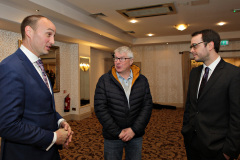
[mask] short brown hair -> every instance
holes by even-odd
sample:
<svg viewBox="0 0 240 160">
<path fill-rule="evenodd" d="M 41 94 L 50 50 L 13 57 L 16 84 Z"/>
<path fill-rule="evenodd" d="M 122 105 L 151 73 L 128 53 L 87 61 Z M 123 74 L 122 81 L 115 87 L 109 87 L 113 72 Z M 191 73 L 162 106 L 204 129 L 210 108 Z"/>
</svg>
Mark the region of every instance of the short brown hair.
<svg viewBox="0 0 240 160">
<path fill-rule="evenodd" d="M 220 35 L 218 33 L 213 30 L 209 29 L 204 29 L 206 30 L 198 31 L 193 33 L 192 36 L 193 37 L 199 34 L 202 34 L 202 38 L 203 42 L 207 42 L 208 43 L 212 41 L 214 42 L 214 48 L 217 54 L 219 52 L 220 46 L 220 40 L 221 42 Z"/>
<path fill-rule="evenodd" d="M 47 18 L 41 15 L 29 15 L 31 16 L 27 16 L 26 19 L 25 17 L 21 24 L 21 28 L 22 40 L 26 39 L 25 38 L 25 27 L 28 26 L 30 26 L 34 31 L 37 27 L 37 25 L 36 25 L 38 21 L 42 18 Z"/>
</svg>

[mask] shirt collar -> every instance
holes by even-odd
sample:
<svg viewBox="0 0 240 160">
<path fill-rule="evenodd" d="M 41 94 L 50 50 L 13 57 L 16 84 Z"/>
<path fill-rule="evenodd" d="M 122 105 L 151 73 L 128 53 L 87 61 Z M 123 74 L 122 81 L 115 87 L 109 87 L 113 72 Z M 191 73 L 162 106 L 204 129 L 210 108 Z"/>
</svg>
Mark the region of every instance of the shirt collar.
<svg viewBox="0 0 240 160">
<path fill-rule="evenodd" d="M 206 67 L 207 67 L 212 71 L 215 69 L 219 62 L 220 62 L 221 58 L 219 55 L 218 58 L 212 63 L 208 66 L 206 66 L 204 63 L 203 66 L 204 71 Z"/>
<path fill-rule="evenodd" d="M 23 52 L 28 58 L 32 63 L 36 62 L 39 58 L 29 50 L 23 45 L 21 45 L 20 48 Z"/>
<path fill-rule="evenodd" d="M 127 80 L 133 78 L 133 74 L 131 68 L 130 70 L 130 74 Z M 119 78 L 124 79 L 118 72 L 117 72 L 116 71 L 118 79 L 121 79 Z"/>
</svg>

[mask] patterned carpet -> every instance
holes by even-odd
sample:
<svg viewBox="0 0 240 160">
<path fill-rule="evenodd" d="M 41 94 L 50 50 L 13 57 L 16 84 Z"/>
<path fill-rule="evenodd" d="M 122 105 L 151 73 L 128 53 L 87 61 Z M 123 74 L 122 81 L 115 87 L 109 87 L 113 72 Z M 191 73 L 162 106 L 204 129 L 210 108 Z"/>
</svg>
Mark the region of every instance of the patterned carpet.
<svg viewBox="0 0 240 160">
<path fill-rule="evenodd" d="M 172 109 L 154 109 L 149 123 L 146 129 L 146 133 L 143 138 L 143 143 L 142 160 L 187 160 L 183 142 L 183 138 L 180 132 L 182 125 L 183 109 L 170 110 Z M 64 149 L 60 151 L 60 153 L 62 160 L 103 160 L 103 150 L 104 148 L 103 143 L 104 141 L 101 132 L 102 127 L 98 121 L 95 115 L 91 117 L 80 121 L 71 121 L 69 122 L 74 132 L 73 142 L 69 144 L 69 149 Z"/>
</svg>

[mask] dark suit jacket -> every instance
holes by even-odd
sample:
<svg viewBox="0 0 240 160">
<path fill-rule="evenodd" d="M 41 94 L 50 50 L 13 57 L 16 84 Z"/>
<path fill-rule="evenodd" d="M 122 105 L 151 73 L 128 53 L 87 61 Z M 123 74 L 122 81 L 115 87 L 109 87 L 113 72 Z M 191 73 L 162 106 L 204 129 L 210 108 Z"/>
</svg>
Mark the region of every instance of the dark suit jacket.
<svg viewBox="0 0 240 160">
<path fill-rule="evenodd" d="M 59 159 L 58 147 L 55 145 L 48 151 L 45 150 L 51 143 L 53 139 L 53 132 L 58 129 L 57 122 L 61 117 L 55 110 L 54 98 L 33 65 L 22 51 L 19 48 L 16 52 L 5 59 L 0 64 L 0 136 L 2 137 L 1 152 L 1 156 L 2 160 L 52 160 Z"/>
<path fill-rule="evenodd" d="M 240 70 L 239 68 L 228 63 L 221 59 L 219 63 L 212 74 L 202 92 L 200 97 L 197 100 L 197 94 L 200 77 L 203 66 L 199 66 L 191 71 L 190 76 L 188 92 L 183 121 L 183 126 L 182 131 L 186 147 L 191 142 L 191 138 L 194 132 L 196 132 L 198 139 L 198 145 L 203 154 L 207 156 L 215 156 L 217 152 L 221 151 L 229 156 L 237 158 L 240 148 Z"/>
</svg>

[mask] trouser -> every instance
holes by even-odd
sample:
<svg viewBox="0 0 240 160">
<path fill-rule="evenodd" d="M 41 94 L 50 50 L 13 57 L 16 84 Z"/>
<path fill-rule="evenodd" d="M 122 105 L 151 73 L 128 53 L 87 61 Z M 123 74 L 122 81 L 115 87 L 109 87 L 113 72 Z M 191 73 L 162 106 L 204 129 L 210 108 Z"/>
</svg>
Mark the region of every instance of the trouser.
<svg viewBox="0 0 240 160">
<path fill-rule="evenodd" d="M 125 147 L 125 159 L 128 160 L 141 160 L 142 142 L 142 137 L 138 137 L 140 138 L 134 138 L 131 140 L 127 142 L 123 142 L 122 140 L 112 140 L 104 139 L 104 159 L 107 160 L 122 160 L 123 150 Z"/>
</svg>

